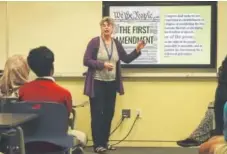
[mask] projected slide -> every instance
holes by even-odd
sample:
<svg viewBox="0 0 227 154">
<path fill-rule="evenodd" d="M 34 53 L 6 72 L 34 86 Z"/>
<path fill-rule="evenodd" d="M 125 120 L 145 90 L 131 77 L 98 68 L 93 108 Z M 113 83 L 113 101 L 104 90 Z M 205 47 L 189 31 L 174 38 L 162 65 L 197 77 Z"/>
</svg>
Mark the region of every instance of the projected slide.
<svg viewBox="0 0 227 154">
<path fill-rule="evenodd" d="M 178 66 L 183 65 L 211 66 L 213 56 L 216 51 L 212 51 L 212 49 L 216 49 L 211 44 L 216 45 L 216 40 L 212 40 L 212 9 L 211 5 L 191 5 L 189 6 L 109 6 L 109 14 L 115 21 L 115 28 L 114 37 L 121 42 L 128 53 L 134 49 L 139 40 L 143 40 L 147 43 L 145 48 L 142 51 L 142 55 L 130 64 L 124 64 L 122 61 L 122 65 L 135 66 L 144 65 L 148 66 L 161 65 L 169 66 L 173 65 Z"/>
</svg>

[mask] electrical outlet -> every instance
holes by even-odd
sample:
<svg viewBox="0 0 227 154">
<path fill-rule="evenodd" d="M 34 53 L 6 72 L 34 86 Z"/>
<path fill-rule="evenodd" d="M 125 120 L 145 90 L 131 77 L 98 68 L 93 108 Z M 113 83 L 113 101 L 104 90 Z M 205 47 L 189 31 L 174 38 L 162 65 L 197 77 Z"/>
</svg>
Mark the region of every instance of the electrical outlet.
<svg viewBox="0 0 227 154">
<path fill-rule="evenodd" d="M 130 118 L 131 117 L 131 113 L 130 109 L 122 109 L 122 119 L 123 117 L 126 118 Z"/>
<path fill-rule="evenodd" d="M 136 109 L 136 115 L 140 118 L 142 118 L 142 113 L 141 109 Z"/>
</svg>

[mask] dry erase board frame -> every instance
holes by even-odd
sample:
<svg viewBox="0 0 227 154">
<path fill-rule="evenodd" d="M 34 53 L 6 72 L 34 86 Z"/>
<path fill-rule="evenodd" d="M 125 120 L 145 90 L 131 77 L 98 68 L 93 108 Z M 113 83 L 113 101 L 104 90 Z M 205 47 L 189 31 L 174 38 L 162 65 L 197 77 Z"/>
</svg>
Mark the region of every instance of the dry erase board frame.
<svg viewBox="0 0 227 154">
<path fill-rule="evenodd" d="M 210 31 L 211 35 L 210 40 L 210 64 L 120 64 L 125 68 L 216 68 L 217 58 L 217 2 L 215 1 L 103 1 L 102 3 L 103 5 L 102 16 L 109 16 L 110 7 L 113 6 L 180 6 L 211 6 L 211 27 Z"/>
</svg>

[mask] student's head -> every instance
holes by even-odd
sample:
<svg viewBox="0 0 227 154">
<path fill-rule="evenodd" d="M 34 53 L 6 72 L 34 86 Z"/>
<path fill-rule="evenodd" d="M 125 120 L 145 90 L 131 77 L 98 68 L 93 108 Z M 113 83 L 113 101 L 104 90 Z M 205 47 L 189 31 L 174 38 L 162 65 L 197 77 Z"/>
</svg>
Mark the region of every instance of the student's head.
<svg viewBox="0 0 227 154">
<path fill-rule="evenodd" d="M 101 34 L 105 36 L 111 36 L 111 35 L 113 32 L 114 24 L 114 20 L 112 18 L 108 17 L 103 17 L 103 18 L 100 22 Z"/>
<path fill-rule="evenodd" d="M 219 83 L 222 83 L 227 84 L 227 55 L 224 60 L 222 62 L 221 66 L 219 67 L 218 74 L 218 79 Z"/>
<path fill-rule="evenodd" d="M 22 85 L 28 81 L 29 74 L 29 70 L 30 70 L 27 64 L 26 58 L 24 56 L 20 55 L 15 55 L 7 59 L 4 70 L 3 74 L 0 80 L 0 89 L 1 93 L 6 94 L 8 95 L 13 89 L 21 85 Z"/>
<path fill-rule="evenodd" d="M 40 47 L 35 48 L 30 51 L 28 56 L 27 59 L 28 64 L 30 68 L 38 77 L 51 76 L 53 75 L 54 71 L 54 55 L 52 51 L 48 48 L 44 46 L 40 46 Z"/>
</svg>

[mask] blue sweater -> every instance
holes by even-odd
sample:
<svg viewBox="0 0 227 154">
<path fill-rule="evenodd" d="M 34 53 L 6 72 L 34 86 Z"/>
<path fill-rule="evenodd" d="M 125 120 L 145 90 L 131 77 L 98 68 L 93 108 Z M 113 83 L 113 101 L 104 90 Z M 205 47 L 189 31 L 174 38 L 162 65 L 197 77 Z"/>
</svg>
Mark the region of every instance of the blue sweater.
<svg viewBox="0 0 227 154">
<path fill-rule="evenodd" d="M 225 141 L 227 141 L 227 101 L 224 106 L 224 112 L 223 116 L 224 120 L 224 129 L 223 130 Z"/>
</svg>

